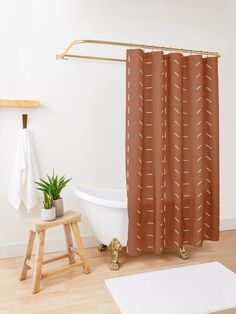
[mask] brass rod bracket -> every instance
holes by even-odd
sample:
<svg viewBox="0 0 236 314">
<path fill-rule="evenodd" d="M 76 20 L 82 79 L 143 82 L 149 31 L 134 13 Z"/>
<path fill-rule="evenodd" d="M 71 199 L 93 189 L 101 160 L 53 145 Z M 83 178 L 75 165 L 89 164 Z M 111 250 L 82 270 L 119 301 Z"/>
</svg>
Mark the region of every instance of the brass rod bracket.
<svg viewBox="0 0 236 314">
<path fill-rule="evenodd" d="M 56 57 L 57 60 L 67 60 L 67 58 L 62 54 L 57 54 Z"/>
</svg>

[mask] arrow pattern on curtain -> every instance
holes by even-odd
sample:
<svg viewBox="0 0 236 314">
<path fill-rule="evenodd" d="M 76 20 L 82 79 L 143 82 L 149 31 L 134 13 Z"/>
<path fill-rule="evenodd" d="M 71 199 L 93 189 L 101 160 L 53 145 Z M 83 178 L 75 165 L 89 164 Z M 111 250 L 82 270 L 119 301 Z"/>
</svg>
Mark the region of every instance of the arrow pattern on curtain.
<svg viewBox="0 0 236 314">
<path fill-rule="evenodd" d="M 163 252 L 165 248 L 179 248 L 186 244 L 201 246 L 204 240 L 218 240 L 219 236 L 219 162 L 218 107 L 218 82 L 217 57 L 187 56 L 177 53 L 165 55 L 161 52 L 146 53 L 139 49 L 127 50 L 127 95 L 126 118 L 126 168 L 128 196 L 129 229 L 128 246 L 129 255 L 137 255 L 144 251 Z"/>
</svg>

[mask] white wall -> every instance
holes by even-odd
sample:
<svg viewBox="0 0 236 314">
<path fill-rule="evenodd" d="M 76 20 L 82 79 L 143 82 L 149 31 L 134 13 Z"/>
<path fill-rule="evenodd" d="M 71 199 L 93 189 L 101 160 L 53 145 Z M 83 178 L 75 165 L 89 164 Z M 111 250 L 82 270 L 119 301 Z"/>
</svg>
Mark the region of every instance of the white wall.
<svg viewBox="0 0 236 314">
<path fill-rule="evenodd" d="M 236 150 L 235 146 L 236 134 L 235 74 L 236 70 L 235 54 L 236 4 L 234 0 L 219 1 L 215 0 L 202 1 L 188 0 L 177 1 L 171 0 L 141 0 L 118 1 L 104 0 L 49 0 L 0 0 L 0 98 L 39 99 L 42 105 L 40 109 L 25 110 L 0 108 L 0 247 L 2 256 L 21 254 L 27 233 L 25 222 L 26 215 L 23 208 L 16 213 L 7 202 L 7 190 L 18 134 L 21 127 L 21 115 L 23 111 L 29 114 L 29 127 L 34 134 L 38 159 L 42 173 L 50 172 L 54 168 L 62 174 L 73 177 L 73 183 L 90 186 L 109 187 L 125 187 L 124 166 L 125 76 L 125 64 L 113 63 L 75 60 L 65 61 L 55 60 L 55 54 L 61 52 L 70 41 L 77 39 L 99 39 L 154 44 L 220 51 L 222 55 L 220 62 L 220 97 L 221 141 L 221 216 L 222 220 L 236 219 L 235 186 L 236 162 Z M 121 56 L 125 55 L 125 49 L 87 46 L 80 49 L 89 54 L 97 53 Z M 67 208 L 78 209 L 77 201 L 68 188 L 64 193 Z M 82 224 L 82 234 L 88 237 L 93 234 L 85 218 Z M 63 236 L 60 229 L 49 234 L 49 239 L 56 241 Z"/>
</svg>

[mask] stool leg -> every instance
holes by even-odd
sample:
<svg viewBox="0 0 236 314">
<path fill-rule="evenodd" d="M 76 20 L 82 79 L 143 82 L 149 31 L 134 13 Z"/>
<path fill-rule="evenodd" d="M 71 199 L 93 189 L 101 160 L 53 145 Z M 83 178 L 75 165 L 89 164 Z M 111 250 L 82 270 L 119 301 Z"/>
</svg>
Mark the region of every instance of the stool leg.
<svg viewBox="0 0 236 314">
<path fill-rule="evenodd" d="M 64 224 L 64 229 L 66 241 L 68 256 L 69 254 L 69 263 L 71 264 L 75 263 L 76 260 L 75 259 L 74 253 L 70 251 L 70 248 L 73 247 L 72 237 L 71 232 L 70 225 L 68 224 Z"/>
<path fill-rule="evenodd" d="M 40 286 L 42 267 L 43 258 L 43 254 L 45 235 L 45 230 L 38 232 L 38 244 L 37 249 L 35 262 L 35 266 L 33 278 L 33 282 L 32 293 L 36 293 L 40 291 Z"/>
<path fill-rule="evenodd" d="M 83 268 L 85 273 L 87 274 L 91 272 L 90 269 L 87 257 L 86 252 L 84 248 L 83 244 L 79 230 L 77 223 L 73 223 L 71 224 L 73 233 L 77 244 L 77 248 L 80 255 L 81 260 L 83 264 Z"/>
<path fill-rule="evenodd" d="M 20 280 L 25 280 L 27 275 L 27 271 L 29 268 L 27 264 L 26 263 L 27 260 L 30 260 L 32 253 L 33 246 L 34 244 L 35 236 L 35 232 L 34 232 L 30 230 L 30 234 L 29 236 L 27 248 L 25 253 L 24 260 L 21 272 L 19 279 Z"/>
</svg>

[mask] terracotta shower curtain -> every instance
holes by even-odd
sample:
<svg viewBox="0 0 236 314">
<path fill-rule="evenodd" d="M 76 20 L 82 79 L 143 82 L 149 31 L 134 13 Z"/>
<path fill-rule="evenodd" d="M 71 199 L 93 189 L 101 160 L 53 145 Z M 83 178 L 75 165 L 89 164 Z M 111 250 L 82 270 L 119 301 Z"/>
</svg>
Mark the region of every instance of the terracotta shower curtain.
<svg viewBox="0 0 236 314">
<path fill-rule="evenodd" d="M 128 199 L 129 231 L 128 238 L 128 254 L 137 255 L 144 251 L 153 251 L 160 254 L 166 248 L 180 248 L 185 244 L 196 246 L 201 246 L 204 240 L 218 240 L 219 236 L 219 157 L 218 114 L 218 74 L 216 57 L 203 57 L 199 55 L 184 56 L 178 53 L 173 53 L 166 55 L 161 52 L 146 53 L 139 49 L 127 50 L 127 74 L 126 139 L 126 168 Z"/>
</svg>

